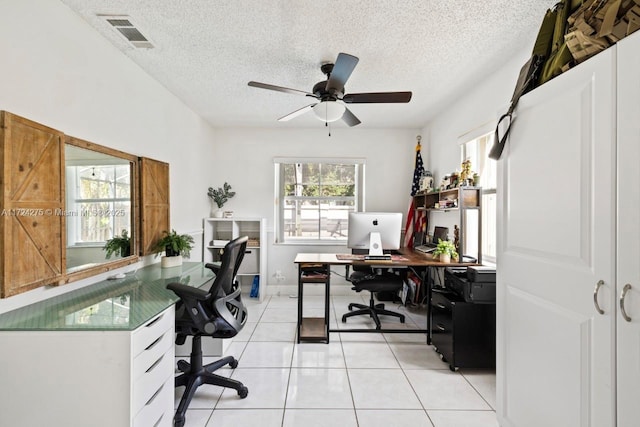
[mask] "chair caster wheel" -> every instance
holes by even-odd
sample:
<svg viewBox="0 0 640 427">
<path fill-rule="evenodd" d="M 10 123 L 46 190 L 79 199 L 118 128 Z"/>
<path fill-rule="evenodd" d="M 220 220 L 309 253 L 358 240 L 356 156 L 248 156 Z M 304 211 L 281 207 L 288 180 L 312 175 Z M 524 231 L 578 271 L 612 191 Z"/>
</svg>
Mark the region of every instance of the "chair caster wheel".
<svg viewBox="0 0 640 427">
<path fill-rule="evenodd" d="M 238 365 L 238 360 L 234 359 L 233 361 L 229 363 L 229 366 L 233 369 L 235 369 Z"/>
<path fill-rule="evenodd" d="M 342 323 L 346 323 L 347 319 L 346 321 L 346 317 L 343 316 L 342 319 Z"/>
<path fill-rule="evenodd" d="M 248 388 L 245 386 L 243 386 L 237 391 L 240 398 L 244 399 L 245 398 L 248 396 Z"/>
<path fill-rule="evenodd" d="M 449 369 L 453 372 L 456 372 L 457 368 L 453 367 L 455 366 L 449 365 Z"/>
<path fill-rule="evenodd" d="M 174 424 L 173 422 L 174 427 L 183 427 L 185 423 L 185 417 L 176 417 L 178 416 L 174 417 Z"/>
<path fill-rule="evenodd" d="M 400 319 L 400 323 L 403 323 L 404 325 L 405 321 L 405 318 L 403 317 L 401 318 Z"/>
</svg>

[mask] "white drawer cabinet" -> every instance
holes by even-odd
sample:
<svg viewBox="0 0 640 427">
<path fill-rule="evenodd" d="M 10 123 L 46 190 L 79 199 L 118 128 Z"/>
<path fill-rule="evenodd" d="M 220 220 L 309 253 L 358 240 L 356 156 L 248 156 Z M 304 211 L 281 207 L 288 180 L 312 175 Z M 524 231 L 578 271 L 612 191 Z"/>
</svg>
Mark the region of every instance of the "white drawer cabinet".
<svg viewBox="0 0 640 427">
<path fill-rule="evenodd" d="M 16 427 L 49 426 L 102 426 L 106 427 L 123 426 L 171 426 L 173 417 L 174 353 L 174 306 L 170 307 L 133 331 L 0 331 L 0 374 L 0 425 Z"/>
</svg>

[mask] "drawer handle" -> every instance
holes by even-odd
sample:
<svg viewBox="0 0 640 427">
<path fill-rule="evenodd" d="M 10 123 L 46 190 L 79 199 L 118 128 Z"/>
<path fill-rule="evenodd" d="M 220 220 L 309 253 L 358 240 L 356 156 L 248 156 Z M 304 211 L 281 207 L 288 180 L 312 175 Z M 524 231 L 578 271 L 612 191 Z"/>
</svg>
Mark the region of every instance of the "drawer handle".
<svg viewBox="0 0 640 427">
<path fill-rule="evenodd" d="M 598 300 L 598 294 L 600 287 L 604 285 L 604 281 L 603 280 L 599 280 L 596 284 L 593 294 L 593 302 L 597 312 L 602 316 L 605 312 L 601 308 L 599 305 Z"/>
<path fill-rule="evenodd" d="M 440 324 L 436 324 L 436 328 L 441 331 L 443 332 L 447 330 Z"/>
<path fill-rule="evenodd" d="M 164 314 L 163 314 L 154 319 L 146 325 L 144 326 L 146 327 L 150 327 L 156 323 L 163 318 Z"/>
<path fill-rule="evenodd" d="M 146 370 L 146 373 L 148 373 L 150 372 L 158 366 L 164 357 L 164 353 L 157 361 Z"/>
<path fill-rule="evenodd" d="M 436 306 L 441 309 L 446 309 L 447 307 L 441 303 L 437 303 Z"/>
<path fill-rule="evenodd" d="M 629 284 L 626 284 L 623 288 L 622 292 L 620 296 L 620 301 L 619 301 L 622 317 L 623 317 L 625 321 L 630 322 L 632 321 L 631 317 L 628 316 L 625 309 L 624 305 L 625 299 L 627 292 L 633 287 Z"/>
<path fill-rule="evenodd" d="M 165 384 L 162 384 L 158 390 L 152 395 L 145 405 L 145 406 L 149 406 L 153 401 L 160 393 L 164 387 Z"/>
<path fill-rule="evenodd" d="M 164 337 L 164 333 L 163 335 L 159 337 L 148 346 L 145 349 L 145 351 L 149 350 L 159 343 L 162 339 Z"/>
</svg>

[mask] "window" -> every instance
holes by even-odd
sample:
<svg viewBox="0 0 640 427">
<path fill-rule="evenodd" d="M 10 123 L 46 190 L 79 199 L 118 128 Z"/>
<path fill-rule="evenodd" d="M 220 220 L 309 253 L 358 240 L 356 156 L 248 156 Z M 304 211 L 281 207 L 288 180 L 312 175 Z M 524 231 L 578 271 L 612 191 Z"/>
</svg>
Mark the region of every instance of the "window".
<svg viewBox="0 0 640 427">
<path fill-rule="evenodd" d="M 363 193 L 364 159 L 283 159 L 275 159 L 275 171 L 277 200 L 276 209 L 276 242 L 297 243 L 312 243 L 316 244 L 320 242 L 345 243 L 347 239 L 349 212 L 361 211 Z"/>
<path fill-rule="evenodd" d="M 91 166 L 70 166 L 66 168 L 67 178 L 67 208 L 68 246 L 88 244 L 102 244 L 115 235 L 119 235 L 123 229 L 131 231 L 131 203 L 130 166 L 128 162 L 124 164 Z"/>
<path fill-rule="evenodd" d="M 496 263 L 496 196 L 497 174 L 497 162 L 488 157 L 494 141 L 493 133 L 489 133 L 462 144 L 462 161 L 471 160 L 472 170 L 480 175 L 480 185 L 482 188 L 482 199 L 481 203 L 482 213 L 482 249 L 483 261 Z M 476 235 L 470 232 L 467 236 Z"/>
</svg>

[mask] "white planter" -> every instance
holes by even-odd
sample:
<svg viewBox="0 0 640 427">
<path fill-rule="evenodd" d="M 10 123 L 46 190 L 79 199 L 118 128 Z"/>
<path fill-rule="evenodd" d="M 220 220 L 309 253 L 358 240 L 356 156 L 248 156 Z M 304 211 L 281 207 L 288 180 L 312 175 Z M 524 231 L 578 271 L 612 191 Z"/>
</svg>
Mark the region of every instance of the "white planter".
<svg viewBox="0 0 640 427">
<path fill-rule="evenodd" d="M 171 256 L 173 257 L 162 256 L 161 259 L 161 267 L 164 268 L 169 268 L 179 266 L 183 265 L 182 264 L 182 256 Z"/>
<path fill-rule="evenodd" d="M 212 217 L 217 218 L 222 218 L 224 214 L 222 210 L 218 209 L 219 210 L 215 210 L 212 214 Z"/>
</svg>

